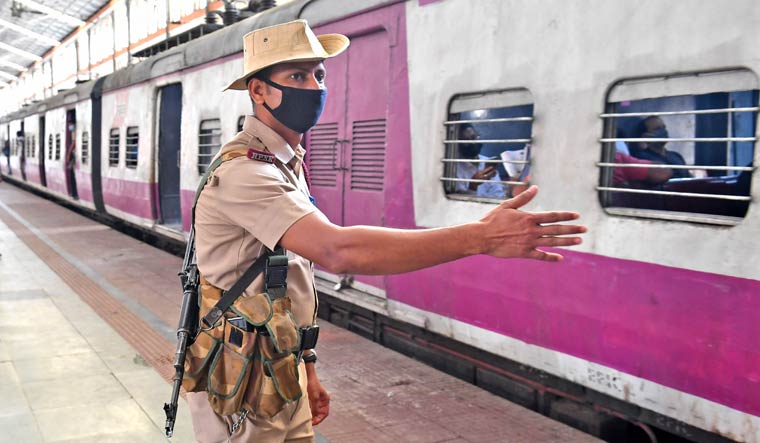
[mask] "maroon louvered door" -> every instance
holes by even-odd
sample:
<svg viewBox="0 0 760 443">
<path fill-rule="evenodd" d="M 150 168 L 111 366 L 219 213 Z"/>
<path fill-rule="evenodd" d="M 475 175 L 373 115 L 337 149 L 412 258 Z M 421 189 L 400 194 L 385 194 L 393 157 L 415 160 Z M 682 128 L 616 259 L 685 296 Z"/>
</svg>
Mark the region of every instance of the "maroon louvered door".
<svg viewBox="0 0 760 443">
<path fill-rule="evenodd" d="M 307 156 L 312 185 L 311 191 L 317 202 L 319 209 L 334 223 L 346 226 L 357 225 L 383 226 L 387 108 L 390 76 L 389 70 L 390 52 L 387 32 L 380 31 L 355 37 L 351 35 L 351 45 L 345 54 L 326 61 L 328 96 L 327 104 L 319 123 L 309 132 L 307 140 L 308 152 Z M 357 281 L 384 290 L 383 276 L 356 276 Z"/>
<path fill-rule="evenodd" d="M 328 218 L 333 223 L 343 225 L 343 219 L 343 172 L 336 166 L 340 164 L 341 156 L 339 141 L 340 137 L 339 130 L 341 126 L 338 122 L 317 123 L 310 131 L 308 137 L 308 147 L 307 157 L 311 186 L 310 191 L 315 200 L 318 207 Z"/>
</svg>

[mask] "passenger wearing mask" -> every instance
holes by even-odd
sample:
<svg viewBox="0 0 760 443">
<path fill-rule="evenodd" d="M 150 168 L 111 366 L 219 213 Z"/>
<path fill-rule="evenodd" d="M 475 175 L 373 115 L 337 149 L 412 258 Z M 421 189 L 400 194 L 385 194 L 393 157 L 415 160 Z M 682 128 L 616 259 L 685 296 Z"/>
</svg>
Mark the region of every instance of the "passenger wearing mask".
<svg viewBox="0 0 760 443">
<path fill-rule="evenodd" d="M 685 159 L 677 152 L 666 149 L 666 142 L 636 142 L 631 148 L 631 154 L 635 157 L 657 163 L 673 165 L 686 165 Z M 660 117 L 654 116 L 650 116 L 640 122 L 638 126 L 639 137 L 644 139 L 653 138 L 664 139 L 670 137 L 666 126 Z M 687 169 L 681 169 L 673 168 L 673 178 L 687 178 L 692 176 Z"/>
<path fill-rule="evenodd" d="M 505 186 L 499 182 L 501 178 L 496 168 L 496 164 L 488 164 L 477 160 L 487 160 L 490 158 L 480 154 L 482 147 L 482 143 L 458 143 L 459 159 L 472 159 L 472 162 L 457 162 L 457 178 L 468 180 L 486 180 L 494 182 L 483 183 L 476 181 L 471 182 L 463 181 L 456 182 L 455 189 L 457 193 L 473 194 L 480 197 L 505 198 Z M 479 140 L 480 136 L 471 124 L 464 124 L 459 127 L 458 136 L 458 140 L 474 141 Z"/>
</svg>

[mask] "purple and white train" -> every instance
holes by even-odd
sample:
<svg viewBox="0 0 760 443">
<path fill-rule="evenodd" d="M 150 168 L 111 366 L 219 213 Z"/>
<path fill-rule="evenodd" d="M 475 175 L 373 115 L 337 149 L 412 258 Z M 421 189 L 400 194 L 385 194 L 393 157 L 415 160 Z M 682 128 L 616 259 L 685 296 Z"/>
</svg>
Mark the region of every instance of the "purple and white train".
<svg viewBox="0 0 760 443">
<path fill-rule="evenodd" d="M 476 219 L 528 180 L 541 188 L 531 210 L 565 209 L 578 211 L 590 229 L 582 246 L 563 252 L 567 259 L 559 264 L 474 257 L 419 272 L 384 277 L 336 276 L 318 269 L 323 315 L 398 349 L 405 350 L 524 405 L 584 426 L 605 438 L 606 417 L 622 418 L 654 441 L 666 432 L 694 441 L 760 442 L 760 211 L 754 201 L 760 193 L 760 181 L 754 180 L 760 63 L 760 8 L 754 0 L 669 2 L 591 0 L 581 3 L 556 0 L 432 0 L 390 1 L 296 0 L 22 109 L 0 120 L 0 137 L 11 153 L 0 157 L 3 178 L 22 181 L 40 191 L 181 241 L 187 235 L 191 202 L 199 178 L 220 144 L 235 135 L 251 105 L 245 93 L 220 92 L 242 69 L 242 36 L 253 29 L 299 18 L 307 19 L 317 33 L 340 32 L 353 40 L 346 55 L 327 61 L 329 100 L 321 121 L 306 137 L 313 191 L 320 209 L 335 223 L 411 228 L 444 226 Z M 688 173 L 659 184 L 614 181 L 615 150 L 630 152 L 645 142 L 662 143 L 682 156 L 684 164 L 667 167 Z M 461 164 L 490 165 L 497 167 L 496 194 L 476 191 L 482 184 L 458 173 Z M 460 127 L 468 122 L 480 134 L 481 160 L 461 159 Z M 657 116 L 668 131 L 655 137 L 640 128 L 648 116 Z"/>
</svg>

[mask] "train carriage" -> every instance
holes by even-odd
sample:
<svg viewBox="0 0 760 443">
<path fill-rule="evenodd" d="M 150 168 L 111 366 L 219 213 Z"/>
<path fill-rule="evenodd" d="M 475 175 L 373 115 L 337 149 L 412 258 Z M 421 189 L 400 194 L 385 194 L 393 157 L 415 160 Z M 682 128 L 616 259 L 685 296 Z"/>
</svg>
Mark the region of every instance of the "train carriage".
<svg viewBox="0 0 760 443">
<path fill-rule="evenodd" d="M 738 0 L 728 7 L 714 2 L 589 1 L 582 7 L 572 2 L 419 0 L 351 2 L 297 0 L 172 49 L 2 118 L 0 134 L 11 142 L 10 172 L 5 157 L 0 164 L 3 175 L 77 204 L 178 240 L 187 235 L 195 186 L 221 144 L 239 131 L 251 105 L 246 94 L 220 91 L 242 69 L 242 36 L 253 29 L 305 17 L 317 33 L 343 32 L 353 40 L 345 56 L 326 61 L 329 98 L 321 120 L 305 137 L 314 196 L 320 209 L 337 225 L 365 224 L 405 228 L 439 227 L 471 221 L 531 183 L 542 189 L 530 210 L 568 209 L 580 212 L 590 230 L 583 245 L 568 252 L 560 265 L 474 257 L 419 272 L 386 277 L 334 275 L 317 268 L 321 315 L 539 411 L 570 421 L 583 421 L 566 408 L 570 402 L 596 421 L 620 417 L 653 437 L 663 430 L 694 441 L 760 442 L 760 352 L 753 341 L 760 333 L 760 263 L 757 252 L 760 218 L 755 201 L 760 185 L 755 179 L 760 60 L 756 57 L 760 11 L 751 0 Z M 674 151 L 684 163 L 663 165 L 626 160 L 647 144 Z M 621 171 L 663 169 L 672 177 L 661 182 L 620 181 Z M 473 180 L 471 170 L 491 166 L 495 179 Z M 76 150 L 73 174 L 67 171 L 66 153 L 73 140 Z M 17 144 L 29 141 L 32 133 L 39 148 L 19 151 Z"/>
</svg>

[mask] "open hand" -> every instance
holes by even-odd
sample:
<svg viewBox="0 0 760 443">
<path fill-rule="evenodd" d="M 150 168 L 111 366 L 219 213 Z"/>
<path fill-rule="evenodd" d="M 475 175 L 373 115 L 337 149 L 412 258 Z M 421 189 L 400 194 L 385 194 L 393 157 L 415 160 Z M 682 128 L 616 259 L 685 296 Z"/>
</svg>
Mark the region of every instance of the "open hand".
<svg viewBox="0 0 760 443">
<path fill-rule="evenodd" d="M 483 217 L 480 221 L 482 225 L 483 252 L 488 255 L 504 258 L 526 258 L 549 261 L 558 261 L 563 258 L 560 254 L 545 252 L 537 248 L 542 247 L 574 246 L 581 243 L 581 238 L 573 235 L 587 232 L 586 226 L 576 225 L 565 225 L 556 223 L 578 219 L 580 215 L 574 212 L 551 211 L 547 212 L 525 212 L 518 209 L 529 203 L 534 198 L 538 191 L 537 186 L 532 186 L 525 191 L 510 199 L 506 200 Z"/>
</svg>

